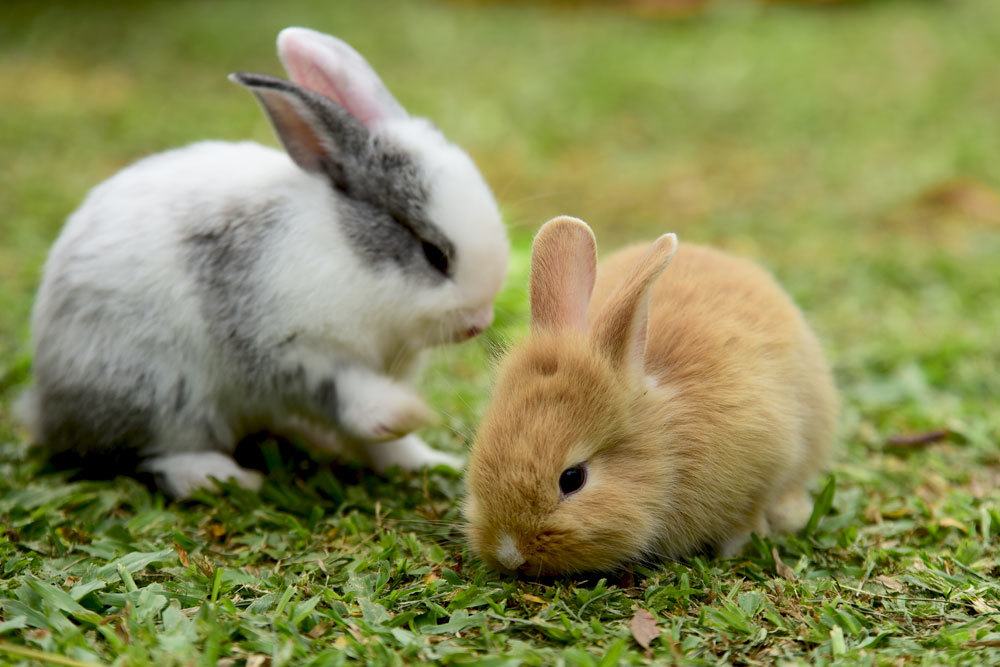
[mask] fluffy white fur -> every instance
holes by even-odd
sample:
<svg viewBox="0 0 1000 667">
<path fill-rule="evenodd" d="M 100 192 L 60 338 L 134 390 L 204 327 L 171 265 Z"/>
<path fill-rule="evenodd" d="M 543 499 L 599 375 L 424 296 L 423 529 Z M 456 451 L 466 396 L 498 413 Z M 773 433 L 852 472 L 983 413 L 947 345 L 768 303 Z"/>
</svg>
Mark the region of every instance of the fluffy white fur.
<svg viewBox="0 0 1000 667">
<path fill-rule="evenodd" d="M 199 285 L 184 260 L 182 240 L 195 230 L 184 228 L 187 220 L 222 214 L 228 206 L 256 210 L 277 199 L 293 203 L 284 222 L 290 231 L 275 238 L 261 275 L 264 292 L 255 295 L 267 312 L 253 338 L 282 348 L 288 367 L 303 366 L 310 381 L 335 376 L 344 424 L 309 423 L 313 443 L 328 450 L 343 431 L 368 446 L 371 463 L 380 470 L 394 464 L 407 468 L 440 463 L 460 465 L 459 459 L 434 451 L 414 435 L 402 436 L 426 421 L 428 409 L 410 386 L 423 348 L 463 339 L 470 330 L 481 331 L 492 321 L 492 301 L 506 274 L 508 244 L 495 201 L 471 159 L 427 122 L 396 111 L 394 101 L 362 58 L 339 40 L 301 29 L 283 32 L 285 43 L 317 49 L 338 66 L 339 84 L 369 92 L 371 109 L 383 104 L 386 114 L 367 118 L 372 135 L 404 148 L 425 174 L 431 175 L 427 215 L 455 245 L 458 258 L 452 279 L 435 286 L 421 285 L 393 265 L 369 266 L 344 237 L 329 180 L 301 169 L 283 152 L 253 143 L 204 142 L 152 156 L 128 167 L 94 189 L 69 220 L 50 253 L 32 319 L 37 348 L 36 364 L 58 369 L 62 380 L 87 385 L 95 368 L 107 363 L 148 367 L 160 397 L 182 379 L 220 442 L 233 446 L 241 433 L 261 427 L 282 427 L 300 417 L 265 391 L 247 393 L 241 370 L 225 362 L 199 308 Z M 213 477 L 230 477 L 249 487 L 260 483 L 255 476 L 239 468 L 226 453 L 205 452 L 204 423 L 168 423 L 142 451 L 156 456 L 144 467 L 167 477 L 167 489 L 183 497 Z M 70 289 L 80 294 L 72 320 L 57 319 L 52 296 Z M 37 436 L 44 407 L 29 398 L 22 402 L 22 414 Z M 333 39 L 344 59 L 315 45 Z"/>
</svg>

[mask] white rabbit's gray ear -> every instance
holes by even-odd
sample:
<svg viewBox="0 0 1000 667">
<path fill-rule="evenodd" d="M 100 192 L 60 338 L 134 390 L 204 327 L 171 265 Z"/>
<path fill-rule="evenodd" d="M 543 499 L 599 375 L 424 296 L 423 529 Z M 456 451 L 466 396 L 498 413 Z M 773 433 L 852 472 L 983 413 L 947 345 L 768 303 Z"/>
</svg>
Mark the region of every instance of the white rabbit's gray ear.
<svg viewBox="0 0 1000 667">
<path fill-rule="evenodd" d="M 335 37 L 301 27 L 289 27 L 280 32 L 277 39 L 278 54 L 292 81 L 339 103 L 365 126 L 370 127 L 384 120 L 407 117 L 407 113 L 395 99 L 365 59 L 349 45 Z"/>
<path fill-rule="evenodd" d="M 229 78 L 233 81 L 249 88 L 254 94 L 267 114 L 276 133 L 289 155 L 300 167 L 309 172 L 327 174 L 338 187 L 344 183 L 346 163 L 353 156 L 361 155 L 369 138 L 369 131 L 339 106 L 324 97 L 284 80 L 260 74 L 234 73 Z"/>
</svg>

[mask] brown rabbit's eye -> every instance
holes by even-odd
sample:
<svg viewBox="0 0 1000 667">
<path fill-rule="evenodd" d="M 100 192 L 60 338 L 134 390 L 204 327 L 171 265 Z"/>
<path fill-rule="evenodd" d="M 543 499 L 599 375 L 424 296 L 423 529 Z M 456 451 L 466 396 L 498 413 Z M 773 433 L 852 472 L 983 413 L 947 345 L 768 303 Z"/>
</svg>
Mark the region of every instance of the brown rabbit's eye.
<svg viewBox="0 0 1000 667">
<path fill-rule="evenodd" d="M 561 474 L 559 480 L 559 485 L 561 493 L 565 496 L 569 495 L 579 490 L 586 482 L 587 473 L 585 465 L 581 464 L 566 469 Z"/>
</svg>

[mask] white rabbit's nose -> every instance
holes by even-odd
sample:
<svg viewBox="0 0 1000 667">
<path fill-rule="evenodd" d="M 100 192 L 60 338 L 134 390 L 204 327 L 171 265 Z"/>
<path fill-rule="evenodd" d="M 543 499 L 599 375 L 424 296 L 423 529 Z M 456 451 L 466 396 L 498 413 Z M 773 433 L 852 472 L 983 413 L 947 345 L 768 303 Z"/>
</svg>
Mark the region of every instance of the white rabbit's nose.
<svg viewBox="0 0 1000 667">
<path fill-rule="evenodd" d="M 488 305 L 472 313 L 467 321 L 469 332 L 475 332 L 471 335 L 477 335 L 488 328 L 491 324 L 494 318 L 494 310 L 492 304 Z"/>
<path fill-rule="evenodd" d="M 453 340 L 457 342 L 464 341 L 475 337 L 487 329 L 493 321 L 494 313 L 492 304 L 490 304 L 476 310 L 465 311 L 459 314 L 453 336 Z"/>
</svg>

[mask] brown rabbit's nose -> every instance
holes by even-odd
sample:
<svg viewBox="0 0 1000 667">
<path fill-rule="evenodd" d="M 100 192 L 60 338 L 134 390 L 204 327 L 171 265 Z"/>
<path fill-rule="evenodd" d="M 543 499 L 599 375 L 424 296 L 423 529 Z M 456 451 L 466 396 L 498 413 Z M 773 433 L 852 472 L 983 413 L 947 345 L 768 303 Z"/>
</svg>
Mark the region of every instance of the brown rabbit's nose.
<svg viewBox="0 0 1000 667">
<path fill-rule="evenodd" d="M 495 553 L 497 561 L 506 568 L 510 570 L 518 570 L 526 561 L 513 537 L 507 533 L 502 533 L 497 542 Z"/>
</svg>

